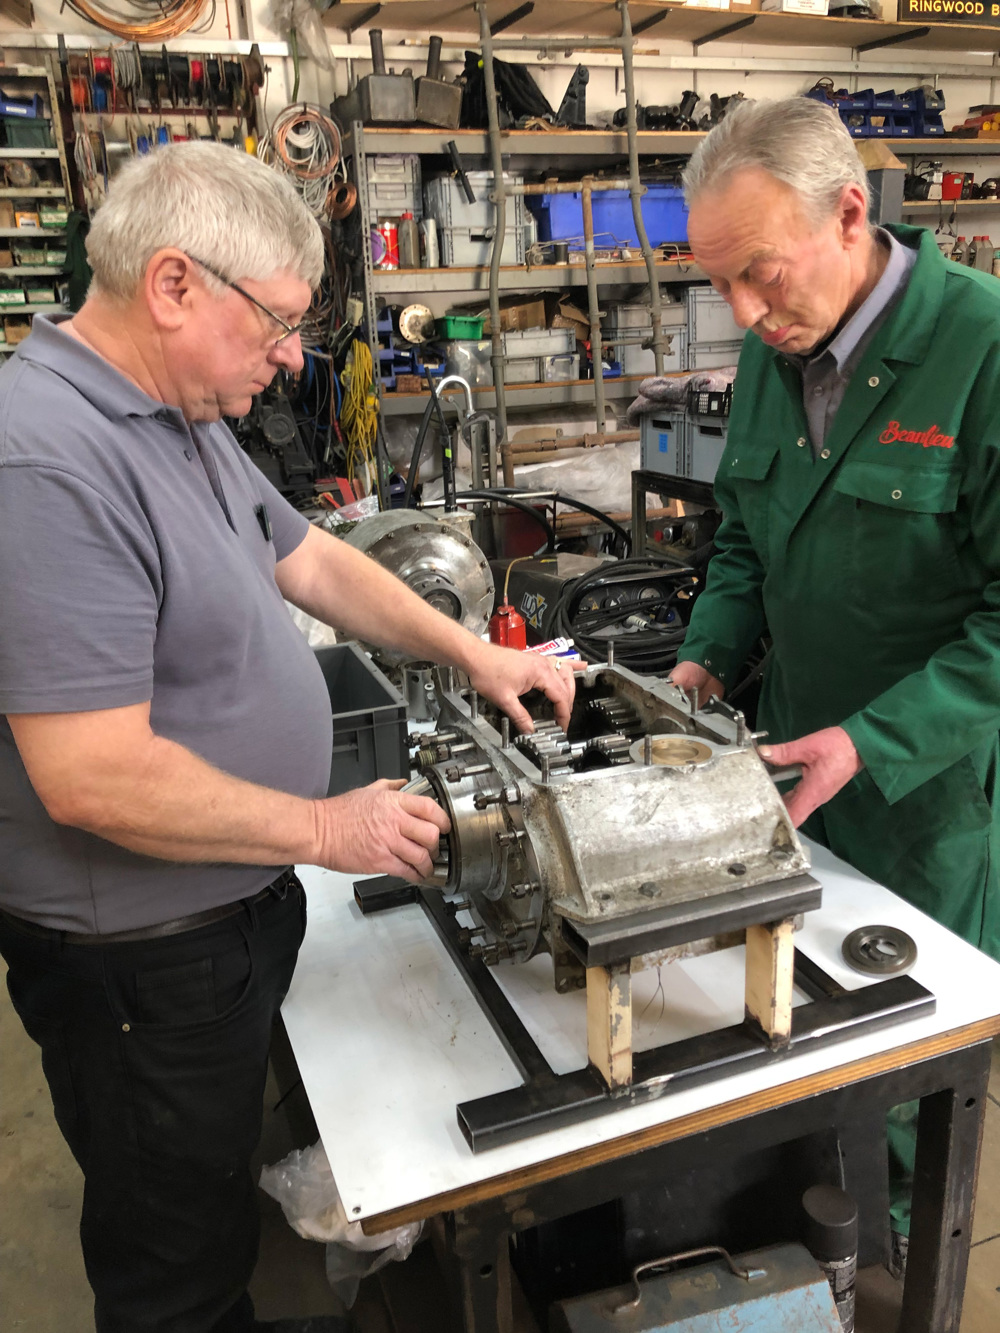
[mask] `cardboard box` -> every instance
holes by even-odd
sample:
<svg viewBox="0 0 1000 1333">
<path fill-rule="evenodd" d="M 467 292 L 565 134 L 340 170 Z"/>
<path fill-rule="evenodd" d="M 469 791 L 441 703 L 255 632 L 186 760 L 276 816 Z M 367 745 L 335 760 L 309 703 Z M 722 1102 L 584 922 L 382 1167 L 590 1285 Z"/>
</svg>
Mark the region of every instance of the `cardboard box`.
<svg viewBox="0 0 1000 1333">
<path fill-rule="evenodd" d="M 543 296 L 529 299 L 522 296 L 515 296 L 500 299 L 500 332 L 510 332 L 547 327 L 545 301 Z M 487 307 L 484 325 L 484 334 L 490 335 L 492 330 Z"/>
<path fill-rule="evenodd" d="M 4 316 L 3 321 L 3 326 L 7 343 L 13 345 L 19 343 L 29 336 L 31 329 L 31 319 L 27 316 Z"/>
<path fill-rule="evenodd" d="M 8 199 L 0 199 L 0 227 L 8 229 L 14 228 L 15 224 L 15 213 L 13 202 Z"/>
<path fill-rule="evenodd" d="M 578 307 L 569 297 L 546 297 L 547 323 L 550 328 L 574 328 L 578 342 L 588 342 L 590 338 L 590 317 Z"/>
<path fill-rule="evenodd" d="M 24 305 L 26 302 L 26 296 L 24 290 L 19 287 L 0 287 L 0 306 L 5 307 Z"/>
<path fill-rule="evenodd" d="M 828 12 L 828 0 L 762 0 L 761 7 L 761 12 L 773 12 L 803 14 L 815 16 L 826 16 Z"/>
<path fill-rule="evenodd" d="M 0 268 L 12 268 L 14 263 L 12 251 L 8 249 L 0 249 Z"/>
<path fill-rule="evenodd" d="M 42 227 L 67 227 L 69 215 L 68 210 L 65 206 L 50 206 L 42 205 L 39 209 L 39 216 Z"/>
<path fill-rule="evenodd" d="M 34 211 L 15 211 L 14 224 L 17 229 L 26 230 L 40 230 L 40 221 L 39 214 Z"/>
</svg>

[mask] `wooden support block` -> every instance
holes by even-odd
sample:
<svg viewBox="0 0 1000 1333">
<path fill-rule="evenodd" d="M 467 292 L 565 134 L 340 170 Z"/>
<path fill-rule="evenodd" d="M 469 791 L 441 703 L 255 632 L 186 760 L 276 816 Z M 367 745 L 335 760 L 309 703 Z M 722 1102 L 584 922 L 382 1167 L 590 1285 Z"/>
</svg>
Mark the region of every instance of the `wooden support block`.
<svg viewBox="0 0 1000 1333">
<path fill-rule="evenodd" d="M 746 927 L 746 961 L 745 1006 L 747 1019 L 759 1026 L 773 1050 L 788 1045 L 791 1037 L 794 966 L 794 920 L 790 918 L 779 922 Z"/>
<path fill-rule="evenodd" d="M 612 1089 L 630 1084 L 632 1080 L 631 984 L 630 962 L 603 967 L 599 966 L 587 968 L 587 1017 L 589 1061 Z"/>
</svg>

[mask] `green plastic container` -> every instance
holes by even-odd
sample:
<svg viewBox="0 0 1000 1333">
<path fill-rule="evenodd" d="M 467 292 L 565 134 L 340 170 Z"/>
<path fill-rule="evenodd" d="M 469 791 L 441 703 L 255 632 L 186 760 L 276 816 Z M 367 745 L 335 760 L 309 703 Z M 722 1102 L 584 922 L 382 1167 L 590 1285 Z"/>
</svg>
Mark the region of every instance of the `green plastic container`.
<svg viewBox="0 0 1000 1333">
<path fill-rule="evenodd" d="M 53 147 L 50 124 L 47 120 L 31 118 L 0 117 L 2 123 L 4 143 L 9 147 L 26 149 Z"/>
<path fill-rule="evenodd" d="M 436 324 L 438 334 L 447 339 L 467 339 L 478 340 L 482 339 L 485 320 L 483 316 L 476 317 L 464 315 L 449 314 L 437 319 Z"/>
</svg>

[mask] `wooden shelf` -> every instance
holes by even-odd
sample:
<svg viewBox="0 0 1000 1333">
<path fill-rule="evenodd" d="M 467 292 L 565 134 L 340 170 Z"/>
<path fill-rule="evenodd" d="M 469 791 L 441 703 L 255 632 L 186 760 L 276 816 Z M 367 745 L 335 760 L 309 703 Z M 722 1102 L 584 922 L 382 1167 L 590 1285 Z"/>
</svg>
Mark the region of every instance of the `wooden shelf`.
<svg viewBox="0 0 1000 1333">
<path fill-rule="evenodd" d="M 65 312 L 66 308 L 56 301 L 50 303 L 15 305 L 0 304 L 0 316 L 21 315 L 28 315 L 56 311 Z"/>
<path fill-rule="evenodd" d="M 903 213 L 937 211 L 947 215 L 956 209 L 966 210 L 971 209 L 1000 209 L 1000 199 L 970 200 L 952 200 L 904 201 L 902 208 Z"/>
<path fill-rule="evenodd" d="M 0 267 L 0 281 L 9 280 L 17 282 L 21 277 L 56 276 L 67 272 L 66 265 L 61 265 L 23 266 L 17 265 L 10 267 Z"/>
<path fill-rule="evenodd" d="M 509 408 L 532 406 L 560 406 L 578 403 L 592 403 L 594 399 L 594 380 L 579 380 L 505 386 L 505 401 Z M 380 411 L 383 416 L 421 415 L 429 399 L 426 393 L 401 393 L 387 392 L 380 399 Z M 632 399 L 638 395 L 638 386 L 648 375 L 604 378 L 604 393 L 607 400 Z M 489 409 L 495 407 L 494 388 L 490 387 L 473 387 L 472 392 L 478 407 Z"/>
<path fill-rule="evenodd" d="M 926 24 L 803 15 L 705 9 L 648 0 L 633 0 L 629 7 L 633 30 L 640 29 L 639 40 L 645 45 L 652 38 L 701 44 L 726 38 L 742 45 L 845 47 L 856 50 L 887 42 L 909 50 L 997 52 L 1000 48 L 1000 27 L 932 23 Z M 384 0 L 377 8 L 368 0 L 341 0 L 322 15 L 325 25 L 349 32 L 371 26 L 413 32 L 458 32 L 478 35 L 480 20 L 469 0 Z M 611 0 L 549 0 L 506 30 L 498 40 L 521 37 L 584 36 L 591 40 L 620 35 L 620 14 Z M 512 0 L 488 0 L 489 17 L 493 23 L 512 11 Z M 734 25 L 747 23 L 734 32 Z"/>
<path fill-rule="evenodd" d="M 554 129 L 549 131 L 505 131 L 501 133 L 503 155 L 512 159 L 542 158 L 547 165 L 559 157 L 625 158 L 627 154 L 627 136 L 624 130 L 576 130 Z M 415 127 L 365 127 L 363 134 L 366 154 L 391 154 L 408 152 L 446 156 L 448 140 L 455 140 L 462 156 L 487 158 L 490 152 L 485 131 L 465 129 L 447 131 Z M 899 156 L 915 155 L 925 157 L 1000 155 L 1000 139 L 933 138 L 887 138 L 879 140 Z M 665 158 L 690 154 L 706 136 L 703 132 L 638 131 L 638 150 L 641 156 Z M 344 156 L 351 156 L 354 150 L 353 137 L 349 134 L 344 137 Z"/>
<path fill-rule="evenodd" d="M 8 159 L 59 160 L 58 148 L 27 149 L 4 147 L 0 149 L 0 160 Z"/>
<path fill-rule="evenodd" d="M 24 188 L 8 187 L 0 188 L 0 198 L 65 198 L 65 193 L 61 186 L 37 186 Z"/>
<path fill-rule="evenodd" d="M 487 293 L 489 288 L 489 267 L 445 267 L 434 269 L 374 270 L 373 286 L 376 293 L 435 293 L 450 292 Z M 514 266 L 500 268 L 500 290 L 507 292 L 586 287 L 586 265 L 566 263 L 528 267 Z M 596 268 L 599 285 L 643 283 L 648 281 L 645 261 L 639 260 L 598 262 Z M 705 282 L 706 274 L 691 261 L 671 260 L 655 264 L 659 281 L 665 283 Z"/>
<path fill-rule="evenodd" d="M 23 239 L 42 239 L 46 237 L 61 236 L 66 236 L 66 228 L 45 227 L 47 228 L 0 228 L 0 237 Z"/>
</svg>

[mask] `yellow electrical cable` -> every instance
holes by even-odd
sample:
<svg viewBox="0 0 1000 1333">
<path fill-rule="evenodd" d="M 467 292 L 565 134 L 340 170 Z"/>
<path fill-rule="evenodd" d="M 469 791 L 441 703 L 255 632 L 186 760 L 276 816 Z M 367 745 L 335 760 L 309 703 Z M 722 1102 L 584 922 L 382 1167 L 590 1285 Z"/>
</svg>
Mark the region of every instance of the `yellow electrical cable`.
<svg viewBox="0 0 1000 1333">
<path fill-rule="evenodd" d="M 375 452 L 378 416 L 378 404 L 374 389 L 374 368 L 371 350 L 365 341 L 354 339 L 341 380 L 344 392 L 339 421 L 347 447 L 347 476 L 352 482 L 361 471 L 367 473 L 365 479 L 369 492 L 375 483 L 376 471 Z"/>
</svg>

